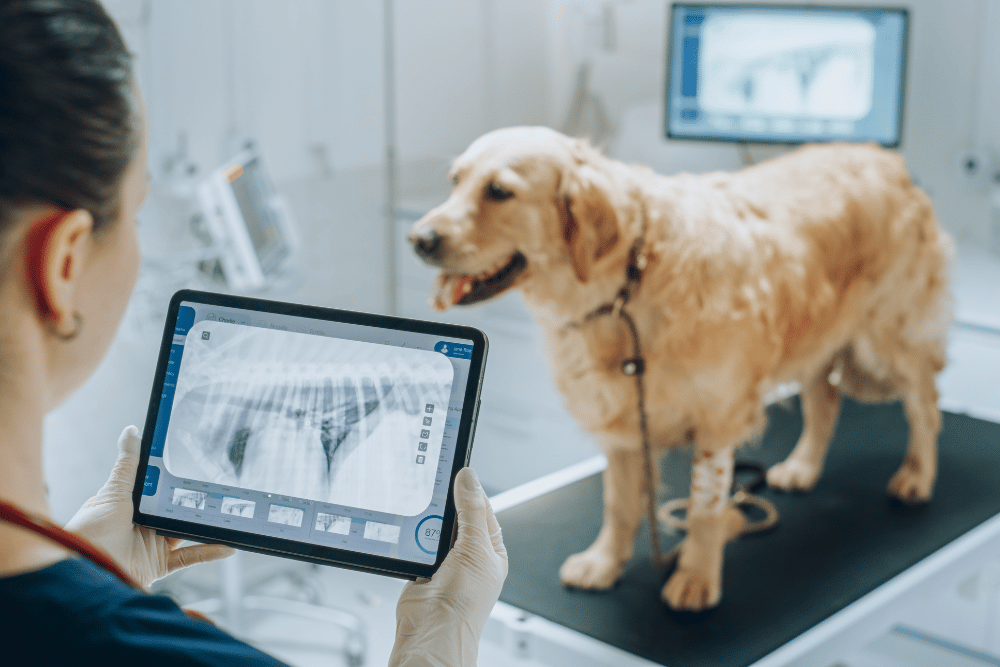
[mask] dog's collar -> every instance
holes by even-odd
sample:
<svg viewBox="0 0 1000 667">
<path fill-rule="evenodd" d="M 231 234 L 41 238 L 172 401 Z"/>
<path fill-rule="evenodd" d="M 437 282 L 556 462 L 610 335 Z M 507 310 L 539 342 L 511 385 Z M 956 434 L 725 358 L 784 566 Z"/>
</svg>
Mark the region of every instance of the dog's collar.
<svg viewBox="0 0 1000 667">
<path fill-rule="evenodd" d="M 623 308 L 630 300 L 638 290 L 641 284 L 644 272 L 649 262 L 649 257 L 644 248 L 648 222 L 645 206 L 640 203 L 639 207 L 641 219 L 640 233 L 633 242 L 629 250 L 629 259 L 626 269 L 626 277 L 624 283 L 618 291 L 613 301 L 601 305 L 588 312 L 579 319 L 571 320 L 560 328 L 564 331 L 577 328 L 588 323 L 595 318 L 611 314 L 616 320 L 621 314 Z"/>
</svg>

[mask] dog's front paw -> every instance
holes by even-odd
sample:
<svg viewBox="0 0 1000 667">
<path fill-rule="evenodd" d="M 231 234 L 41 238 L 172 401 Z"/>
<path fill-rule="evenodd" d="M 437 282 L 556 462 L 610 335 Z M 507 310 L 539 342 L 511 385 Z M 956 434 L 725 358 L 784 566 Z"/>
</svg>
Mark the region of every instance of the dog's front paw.
<svg viewBox="0 0 1000 667">
<path fill-rule="evenodd" d="M 902 467 L 898 470 L 889 482 L 888 489 L 889 494 L 906 503 L 922 503 L 930 500 L 934 483 L 934 473 L 927 471 L 923 471 L 908 463 L 904 463 Z"/>
<path fill-rule="evenodd" d="M 671 577 L 663 589 L 661 595 L 662 600 L 675 611 L 700 612 L 717 605 L 721 597 L 721 579 L 711 577 L 702 571 L 695 568 L 679 568 Z"/>
<path fill-rule="evenodd" d="M 822 468 L 821 466 L 791 458 L 770 468 L 767 473 L 767 484 L 772 488 L 785 491 L 809 491 L 814 488 L 819 478 Z"/>
<path fill-rule="evenodd" d="M 625 564 L 619 559 L 613 557 L 598 549 L 591 548 L 583 552 L 572 555 L 566 560 L 560 569 L 560 579 L 564 585 L 579 589 L 606 590 L 611 588 L 617 581 L 625 569 Z"/>
</svg>

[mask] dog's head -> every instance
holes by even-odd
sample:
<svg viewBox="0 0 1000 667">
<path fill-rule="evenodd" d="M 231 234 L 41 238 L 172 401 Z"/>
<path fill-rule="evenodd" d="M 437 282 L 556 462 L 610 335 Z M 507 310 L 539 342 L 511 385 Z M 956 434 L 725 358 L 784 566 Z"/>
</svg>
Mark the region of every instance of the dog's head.
<svg viewBox="0 0 1000 667">
<path fill-rule="evenodd" d="M 608 252 L 619 240 L 619 225 L 613 191 L 606 166 L 611 163 L 583 140 L 573 139 L 549 129 L 523 127 L 493 131 L 476 140 L 454 163 L 450 174 L 453 185 L 451 197 L 415 224 L 408 237 L 419 257 L 442 271 L 430 302 L 440 311 L 456 304 L 467 305 L 483 301 L 533 280 L 560 279 L 560 272 L 580 282 L 588 282 L 594 262 Z"/>
</svg>

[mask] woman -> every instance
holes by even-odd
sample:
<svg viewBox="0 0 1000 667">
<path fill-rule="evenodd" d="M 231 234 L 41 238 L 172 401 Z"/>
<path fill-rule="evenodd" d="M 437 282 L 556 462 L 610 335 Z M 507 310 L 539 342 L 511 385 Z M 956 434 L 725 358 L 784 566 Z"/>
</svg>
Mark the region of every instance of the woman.
<svg viewBox="0 0 1000 667">
<path fill-rule="evenodd" d="M 132 75 L 131 60 L 118 30 L 96 0 L 3 0 L 0 4 L 0 496 L 10 516 L 19 510 L 43 517 L 49 513 L 42 467 L 42 418 L 84 382 L 105 354 L 126 308 L 140 262 L 134 218 L 149 188 L 144 110 Z M 51 540 L 13 524 L 0 522 L 0 637 L 5 657 L 26 654 L 32 664 L 65 664 L 82 659 L 117 665 L 132 657 L 139 664 L 279 664 L 274 659 L 185 614 L 168 599 L 137 590 Z M 507 573 L 506 554 L 495 517 L 473 472 L 467 469 L 460 473 L 454 490 L 459 519 L 457 544 L 432 580 L 407 584 L 399 600 L 392 665 L 474 665 L 479 637 Z M 183 546 L 132 524 L 131 490 L 137 466 L 139 434 L 130 426 L 119 440 L 119 458 L 108 482 L 66 526 L 106 553 L 142 587 L 180 567 L 225 557 L 232 550 L 218 545 Z"/>
</svg>

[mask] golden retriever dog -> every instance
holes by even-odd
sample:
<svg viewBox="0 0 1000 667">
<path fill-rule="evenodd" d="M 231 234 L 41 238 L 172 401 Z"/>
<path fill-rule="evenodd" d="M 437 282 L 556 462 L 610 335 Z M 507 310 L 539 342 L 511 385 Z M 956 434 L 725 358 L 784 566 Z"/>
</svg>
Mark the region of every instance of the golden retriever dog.
<svg viewBox="0 0 1000 667">
<path fill-rule="evenodd" d="M 699 611 L 719 603 L 724 545 L 742 527 L 743 515 L 728 502 L 733 449 L 760 434 L 764 426 L 766 396 L 780 383 L 799 382 L 805 427 L 790 457 L 767 472 L 771 487 L 804 492 L 817 484 L 844 393 L 867 401 L 902 400 L 909 426 L 908 448 L 901 467 L 887 484 L 889 494 L 909 503 L 929 500 L 935 480 L 940 417 L 935 380 L 945 363 L 945 338 L 951 315 L 947 279 L 952 243 L 937 224 L 930 199 L 912 183 L 899 154 L 870 145 L 815 145 L 733 173 L 667 176 L 609 159 L 587 143 L 545 128 L 508 128 L 485 134 L 453 162 L 451 196 L 414 225 L 409 237 L 420 257 L 442 271 L 430 299 L 437 309 L 479 302 L 517 288 L 542 328 L 555 379 L 570 412 L 589 431 L 606 454 L 603 526 L 591 548 L 569 557 L 559 573 L 566 586 L 604 590 L 614 585 L 628 563 L 647 502 L 636 381 L 621 371 L 633 341 L 619 317 L 587 315 L 614 301 L 625 280 L 633 244 L 638 243 L 645 269 L 625 309 L 635 322 L 647 364 L 644 376 L 649 433 L 656 451 L 691 442 L 695 449 L 692 504 L 677 566 L 661 595 L 674 610 Z"/>
</svg>

